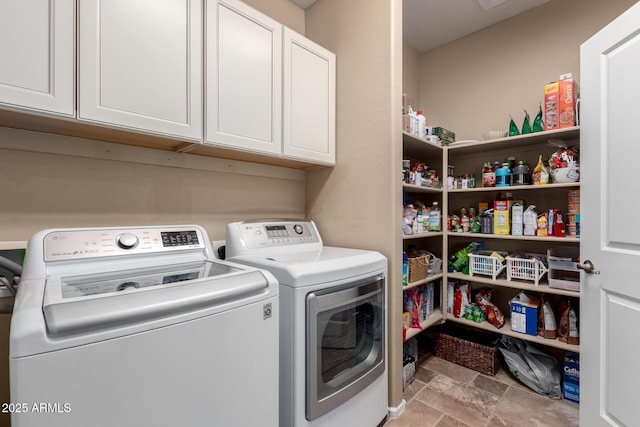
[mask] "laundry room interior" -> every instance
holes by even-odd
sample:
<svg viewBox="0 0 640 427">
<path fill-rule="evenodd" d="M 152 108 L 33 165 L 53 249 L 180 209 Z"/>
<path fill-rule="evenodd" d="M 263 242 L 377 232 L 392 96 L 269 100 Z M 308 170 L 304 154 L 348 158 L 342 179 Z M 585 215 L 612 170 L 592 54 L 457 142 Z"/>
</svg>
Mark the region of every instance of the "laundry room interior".
<svg viewBox="0 0 640 427">
<path fill-rule="evenodd" d="M 588 343 L 585 314 L 580 345 L 515 331 L 514 319 L 499 328 L 448 314 L 449 285 L 453 293 L 464 283 L 469 295 L 487 287 L 495 289 L 495 302 L 508 322 L 510 303 L 517 294 L 549 295 L 553 303 L 568 299 L 584 314 L 585 240 L 592 228 L 571 235 L 497 236 L 483 231 L 461 235 L 447 227 L 447 218 L 501 196 L 501 189 L 483 189 L 483 163 L 513 156 L 526 160 L 533 176 L 538 157 L 586 151 L 585 123 L 574 116 L 568 129 L 522 129 L 546 109 L 545 86 L 571 74 L 577 100 L 590 86 L 583 84 L 582 45 L 627 11 L 640 15 L 640 4 L 633 0 L 455 0 L 472 10 L 458 15 L 443 7 L 442 0 L 195 0 L 115 2 L 52 0 L 36 6 L 0 2 L 0 50 L 8 52 L 0 69 L 0 162 L 3 207 L 0 209 L 0 273 L 11 281 L 13 265 L 30 259 L 30 278 L 39 271 L 52 271 L 26 283 L 44 285 L 53 277 L 63 287 L 66 276 L 88 277 L 94 264 L 102 276 L 86 282 L 106 287 L 130 269 L 160 271 L 176 255 L 182 262 L 219 264 L 224 271 L 215 274 L 253 277 L 251 272 L 265 270 L 266 287 L 279 287 L 280 352 L 264 369 L 280 373 L 279 382 L 270 385 L 279 401 L 264 424 L 272 426 L 589 426 L 593 413 L 562 395 L 562 363 L 567 354 L 597 354 L 600 343 Z M 35 378 L 49 368 L 39 366 L 31 384 L 20 384 L 12 367 L 12 311 L 16 298 L 32 298 L 19 284 L 0 286 L 0 426 L 94 425 L 73 402 L 53 398 L 57 384 Z M 500 277 L 472 277 L 450 267 L 458 252 L 479 241 L 504 258 L 520 251 L 549 254 L 549 247 L 570 247 L 578 290 L 561 289 L 549 286 L 550 270 L 539 284 Z M 503 337 L 519 338 L 557 363 L 554 393 L 536 390 L 509 372 L 514 371 L 498 348 Z M 453 328 L 465 336 L 491 334 L 491 373 L 437 353 L 438 338 Z M 582 175 L 573 182 L 548 181 L 546 193 L 519 187 L 512 191 L 518 199 L 568 215 L 567 194 L 599 178 L 588 178 L 587 155 L 583 155 Z M 305 312 L 318 311 L 312 324 L 322 323 L 327 312 L 332 336 L 354 321 L 349 316 L 372 324 L 341 337 L 339 345 L 318 339 L 319 356 L 304 345 Z M 430 314 L 415 323 L 406 301 L 409 290 L 404 265 L 419 268 L 402 253 L 421 250 L 425 276 L 410 286 L 431 295 Z M 63 240 L 114 232 L 117 255 L 86 255 L 45 239 L 44 229 Z M 73 344 L 83 327 L 55 334 L 53 308 L 38 310 L 41 334 L 51 353 L 63 353 L 81 344 Z M 439 203 L 439 229 L 404 231 L 408 205 Z M 461 29 L 462 33 L 419 47 L 404 32 L 436 24 Z M 351 369 L 335 372 L 327 367 L 317 378 L 303 370 L 312 361 L 339 369 L 345 340 L 370 352 L 343 363 Z M 358 289 L 347 306 L 326 311 L 322 299 L 331 290 Z M 177 269 L 157 279 L 176 288 L 212 278 L 195 278 Z M 610 418 L 625 426 L 639 410 L 623 403 L 608 408 Z M 132 415 L 135 425 L 155 425 L 144 413 L 163 411 L 148 402 Z M 150 250 L 154 256 L 138 251 L 144 249 L 139 233 L 158 233 L 160 242 L 172 240 Z M 475 191 L 466 192 L 446 178 L 475 174 Z M 360 384 L 332 390 L 348 371 L 359 371 Z M 142 335 L 134 318 L 131 325 L 105 320 L 107 327 Z M 418 165 L 433 172 L 427 183 L 408 182 Z M 425 115 L 419 135 L 414 135 L 407 108 Z M 13 392 L 46 388 L 53 393 L 15 399 Z M 153 18 L 174 26 L 153 36 Z M 282 339 L 283 329 L 299 326 L 301 337 Z M 252 388 L 252 379 L 235 366 L 237 381 Z M 104 403 L 104 413 L 118 413 L 119 399 Z M 86 329 L 106 341 L 114 337 L 106 329 Z M 125 290 L 131 298 L 154 293 L 153 289 Z M 596 392 L 580 386 L 589 403 L 598 403 Z M 238 414 L 251 406 L 248 401 L 229 403 Z M 218 425 L 215 419 L 200 419 L 192 425 Z M 266 303 L 261 302 L 260 321 L 267 321 Z M 154 50 L 147 60 L 134 49 Z M 229 324 L 239 343 L 244 332 Z M 302 258 L 305 251 L 316 251 L 312 262 Z M 173 374 L 172 385 L 190 388 Z M 140 34 L 140 44 L 130 43 L 125 38 Z M 166 42 L 173 32 L 180 39 L 175 44 Z M 625 395 L 624 389 L 611 390 L 611 396 Z M 260 348 L 252 357 L 260 364 Z M 70 348 L 58 352 L 66 339 Z M 222 389 L 211 395 L 224 398 Z"/>
</svg>

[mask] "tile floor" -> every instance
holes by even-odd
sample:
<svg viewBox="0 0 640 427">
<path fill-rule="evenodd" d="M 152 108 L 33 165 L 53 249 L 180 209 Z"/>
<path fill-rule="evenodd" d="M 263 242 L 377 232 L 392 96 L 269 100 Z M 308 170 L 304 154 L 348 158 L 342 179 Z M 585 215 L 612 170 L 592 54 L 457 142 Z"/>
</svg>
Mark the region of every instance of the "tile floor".
<svg viewBox="0 0 640 427">
<path fill-rule="evenodd" d="M 384 427 L 536 427 L 566 427 L 579 425 L 579 405 L 570 401 L 547 398 L 534 392 L 514 379 L 504 366 L 493 376 L 488 376 L 436 357 L 426 353 L 421 356 L 416 367 L 416 380 L 404 391 L 404 398 L 407 403 L 405 411 L 398 419 L 385 421 Z"/>
</svg>

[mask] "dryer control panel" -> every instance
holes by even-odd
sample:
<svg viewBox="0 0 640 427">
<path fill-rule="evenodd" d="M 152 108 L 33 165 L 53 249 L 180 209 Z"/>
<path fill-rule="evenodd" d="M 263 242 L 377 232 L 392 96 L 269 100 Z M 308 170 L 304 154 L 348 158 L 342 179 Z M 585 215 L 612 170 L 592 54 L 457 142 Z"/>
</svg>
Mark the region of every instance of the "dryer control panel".
<svg viewBox="0 0 640 427">
<path fill-rule="evenodd" d="M 46 235 L 44 239 L 44 262 L 100 257 L 162 252 L 192 249 L 205 249 L 205 240 L 201 231 L 197 228 L 169 228 L 144 228 L 63 230 L 53 231 Z"/>
<path fill-rule="evenodd" d="M 235 255 L 246 250 L 279 247 L 289 247 L 293 246 L 298 247 L 301 245 L 322 247 L 322 242 L 317 229 L 312 221 L 293 221 L 270 221 L 240 222 L 232 223 L 227 226 L 227 237 L 226 242 L 228 255 L 229 257 L 229 250 L 231 254 Z"/>
</svg>

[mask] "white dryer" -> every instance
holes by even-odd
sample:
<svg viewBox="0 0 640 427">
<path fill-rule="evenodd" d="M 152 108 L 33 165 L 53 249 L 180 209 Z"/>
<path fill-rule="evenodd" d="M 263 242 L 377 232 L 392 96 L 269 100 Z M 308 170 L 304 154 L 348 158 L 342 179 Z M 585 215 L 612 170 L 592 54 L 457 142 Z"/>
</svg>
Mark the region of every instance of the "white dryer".
<svg viewBox="0 0 640 427">
<path fill-rule="evenodd" d="M 386 295 L 387 259 L 378 252 L 325 246 L 314 223 L 303 221 L 254 221 L 232 223 L 227 226 L 226 241 L 226 259 L 270 271 L 280 282 L 280 418 L 282 427 L 303 426 L 333 426 L 370 427 L 378 425 L 388 413 L 388 403 L 386 345 Z"/>
<path fill-rule="evenodd" d="M 13 426 L 105 426 L 278 426 L 278 284 L 271 274 L 246 266 L 215 260 L 206 232 L 196 225 L 182 226 L 70 229 L 43 230 L 29 241 L 22 278 L 16 298 L 10 333 L 10 378 Z"/>
</svg>

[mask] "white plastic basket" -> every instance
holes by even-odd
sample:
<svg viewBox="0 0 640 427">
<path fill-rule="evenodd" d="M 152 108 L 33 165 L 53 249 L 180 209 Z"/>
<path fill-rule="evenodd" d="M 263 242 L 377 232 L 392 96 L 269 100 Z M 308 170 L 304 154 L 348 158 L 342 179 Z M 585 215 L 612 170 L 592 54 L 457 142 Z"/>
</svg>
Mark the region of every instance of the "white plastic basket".
<svg viewBox="0 0 640 427">
<path fill-rule="evenodd" d="M 507 263 L 507 280 L 518 279 L 533 281 L 537 287 L 540 280 L 548 270 L 544 263 L 540 260 L 546 259 L 544 255 L 532 254 L 527 254 L 535 258 L 506 257 Z"/>
<path fill-rule="evenodd" d="M 498 251 L 484 251 L 476 253 L 469 253 L 469 276 L 478 275 L 482 275 L 491 276 L 493 280 L 504 270 L 505 266 L 498 257 L 490 256 L 491 252 L 496 252 L 505 259 L 506 254 Z"/>
</svg>

